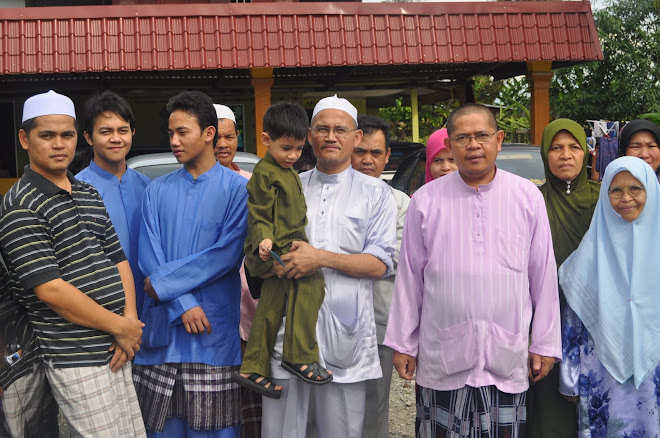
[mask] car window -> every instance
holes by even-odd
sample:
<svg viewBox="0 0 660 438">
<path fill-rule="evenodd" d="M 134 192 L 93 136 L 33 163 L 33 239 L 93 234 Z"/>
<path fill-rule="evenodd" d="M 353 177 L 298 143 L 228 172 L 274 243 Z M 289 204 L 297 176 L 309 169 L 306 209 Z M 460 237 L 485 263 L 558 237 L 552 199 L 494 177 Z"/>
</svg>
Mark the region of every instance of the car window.
<svg viewBox="0 0 660 438">
<path fill-rule="evenodd" d="M 410 155 L 417 150 L 424 148 L 424 145 L 419 143 L 409 142 L 391 142 L 390 146 L 391 152 L 389 160 L 384 169 L 385 172 L 395 172 L 406 158 Z"/>
</svg>

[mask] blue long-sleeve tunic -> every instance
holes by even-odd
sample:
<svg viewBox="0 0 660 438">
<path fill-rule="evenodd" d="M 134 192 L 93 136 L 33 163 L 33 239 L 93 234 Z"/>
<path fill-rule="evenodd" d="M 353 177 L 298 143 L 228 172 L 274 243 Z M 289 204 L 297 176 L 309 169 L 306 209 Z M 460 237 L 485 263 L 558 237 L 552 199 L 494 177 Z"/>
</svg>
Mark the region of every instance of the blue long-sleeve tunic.
<svg viewBox="0 0 660 438">
<path fill-rule="evenodd" d="M 138 266 L 138 246 L 141 217 L 141 203 L 143 194 L 146 187 L 150 182 L 149 178 L 128 167 L 121 180 L 114 175 L 99 167 L 93 160 L 89 166 L 77 174 L 75 178 L 93 185 L 99 193 L 105 205 L 123 250 L 129 262 L 134 277 L 137 312 L 140 316 L 144 293 L 143 288 L 144 278 Z"/>
<path fill-rule="evenodd" d="M 149 279 L 160 299 L 159 303 L 145 295 L 141 320 L 145 323 L 142 348 L 134 361 L 141 366 L 168 363 L 202 363 L 219 366 L 240 365 L 239 321 L 240 317 L 240 286 L 239 268 L 243 255 L 243 244 L 247 231 L 247 202 L 246 179 L 216 163 L 210 170 L 195 179 L 184 168 L 154 180 L 147 188 L 143 198 L 143 215 L 139 247 L 139 266 Z M 188 310 L 200 305 L 211 325 L 212 333 L 188 334 L 181 321 L 181 315 Z"/>
</svg>

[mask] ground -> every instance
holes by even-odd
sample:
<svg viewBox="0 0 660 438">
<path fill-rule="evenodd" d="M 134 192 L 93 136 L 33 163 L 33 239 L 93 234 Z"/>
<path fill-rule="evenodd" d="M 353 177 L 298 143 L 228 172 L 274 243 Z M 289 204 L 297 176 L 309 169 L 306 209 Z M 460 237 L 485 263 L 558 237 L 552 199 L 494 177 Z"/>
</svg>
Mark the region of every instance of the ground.
<svg viewBox="0 0 660 438">
<path fill-rule="evenodd" d="M 415 406 L 415 382 L 401 379 L 394 370 L 392 378 L 390 394 L 389 422 L 390 438 L 414 438 Z"/>
</svg>

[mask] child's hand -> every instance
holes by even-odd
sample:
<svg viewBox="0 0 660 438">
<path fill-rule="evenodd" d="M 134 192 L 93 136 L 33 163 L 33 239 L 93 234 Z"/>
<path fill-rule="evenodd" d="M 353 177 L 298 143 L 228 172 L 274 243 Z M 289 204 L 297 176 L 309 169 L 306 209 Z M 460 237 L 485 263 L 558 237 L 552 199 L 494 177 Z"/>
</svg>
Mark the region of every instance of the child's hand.
<svg viewBox="0 0 660 438">
<path fill-rule="evenodd" d="M 271 239 L 265 239 L 260 242 L 259 247 L 259 254 L 262 261 L 267 261 L 271 259 L 271 255 L 270 251 L 272 248 L 273 243 Z"/>
</svg>

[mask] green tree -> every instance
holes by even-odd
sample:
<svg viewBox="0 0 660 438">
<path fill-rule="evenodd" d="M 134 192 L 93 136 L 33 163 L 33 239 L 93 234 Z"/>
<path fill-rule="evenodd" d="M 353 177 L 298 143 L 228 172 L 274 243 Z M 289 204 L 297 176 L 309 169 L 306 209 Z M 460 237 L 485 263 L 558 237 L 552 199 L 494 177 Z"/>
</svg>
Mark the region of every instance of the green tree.
<svg viewBox="0 0 660 438">
<path fill-rule="evenodd" d="M 587 119 L 630 120 L 640 113 L 660 112 L 660 24 L 658 0 L 611 0 L 605 7 L 595 11 L 594 16 L 605 60 L 556 70 L 551 86 L 550 95 L 552 117 L 567 117 L 584 124 Z"/>
<path fill-rule="evenodd" d="M 431 105 L 420 105 L 418 110 L 420 142 L 425 143 L 429 136 L 436 130 L 444 126 L 446 120 L 449 114 L 459 103 L 455 100 L 451 100 L 446 102 L 441 102 Z M 403 98 L 399 96 L 394 106 L 380 109 L 379 116 L 390 122 L 392 140 L 408 141 L 412 141 L 412 111 L 410 106 L 403 105 Z"/>
<path fill-rule="evenodd" d="M 499 128 L 505 132 L 505 142 L 521 142 L 526 143 L 530 141 L 529 131 L 530 127 L 530 94 L 528 82 L 525 77 L 519 77 L 496 81 L 488 76 L 475 77 L 474 86 L 474 93 L 476 101 L 480 103 L 499 106 L 497 119 Z"/>
</svg>

